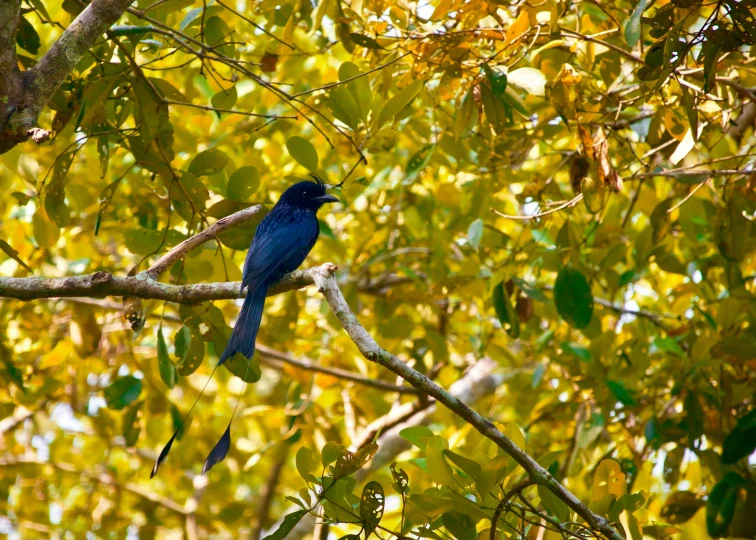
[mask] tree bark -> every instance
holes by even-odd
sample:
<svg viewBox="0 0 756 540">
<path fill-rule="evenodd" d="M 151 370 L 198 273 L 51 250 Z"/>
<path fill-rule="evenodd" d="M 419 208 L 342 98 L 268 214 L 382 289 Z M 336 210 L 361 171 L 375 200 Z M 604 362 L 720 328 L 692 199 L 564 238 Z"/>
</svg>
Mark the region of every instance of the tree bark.
<svg viewBox="0 0 756 540">
<path fill-rule="evenodd" d="M 20 0 L 0 0 L 0 92 L 5 93 L 5 85 L 17 70 L 16 43 L 15 43 L 19 19 L 20 7 Z"/>
<path fill-rule="evenodd" d="M 30 138 L 39 143 L 49 138 L 50 132 L 37 126 L 38 117 L 49 100 L 88 50 L 105 31 L 120 18 L 133 0 L 93 0 L 76 18 L 34 68 L 23 72 L 19 71 L 16 59 L 15 42 L 20 0 L 0 0 L 0 24 L 0 154 L 7 152 L 16 145 Z"/>
</svg>

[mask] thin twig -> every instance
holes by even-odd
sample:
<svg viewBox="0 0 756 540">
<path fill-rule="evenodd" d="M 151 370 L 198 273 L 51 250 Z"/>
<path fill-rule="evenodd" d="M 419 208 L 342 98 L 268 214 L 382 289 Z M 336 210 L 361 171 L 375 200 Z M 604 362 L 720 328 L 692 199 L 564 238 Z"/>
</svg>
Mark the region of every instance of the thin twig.
<svg viewBox="0 0 756 540">
<path fill-rule="evenodd" d="M 526 221 L 546 216 L 557 212 L 567 207 L 573 206 L 583 199 L 583 194 L 581 194 L 553 209 L 541 213 L 530 215 L 507 215 L 491 207 L 492 211 L 503 218 Z"/>
<path fill-rule="evenodd" d="M 322 86 L 308 90 L 292 95 L 292 99 L 315 92 L 327 90 L 334 87 L 351 82 L 352 81 L 368 75 L 381 70 L 397 62 L 410 54 L 410 52 L 401 55 L 394 59 L 386 63 L 367 71 L 340 81 L 326 84 Z"/>
<path fill-rule="evenodd" d="M 297 360 L 289 355 L 266 346 L 258 344 L 255 349 L 260 352 L 262 361 L 277 365 L 281 362 L 291 365 L 303 370 L 321 373 L 367 386 L 373 387 L 381 390 L 403 394 L 419 394 L 420 392 L 414 388 L 407 386 L 400 386 L 382 381 L 364 377 L 343 369 L 321 366 L 311 361 Z M 270 362 L 272 358 L 275 362 Z"/>
<path fill-rule="evenodd" d="M 255 205 L 229 215 L 216 221 L 214 224 L 182 242 L 165 254 L 148 269 L 144 273 L 145 276 L 155 280 L 168 268 L 175 262 L 184 257 L 186 253 L 210 240 L 215 238 L 220 233 L 229 228 L 253 219 L 262 209 L 262 205 Z"/>
<path fill-rule="evenodd" d="M 706 178 L 708 179 L 698 184 L 678 203 L 669 209 L 666 213 L 670 213 L 682 206 L 686 202 L 702 187 L 711 179 Z"/>
<path fill-rule="evenodd" d="M 195 104 L 189 102 L 185 102 L 163 99 L 163 102 L 169 105 L 185 106 L 215 112 L 235 114 L 245 116 L 262 118 L 273 119 L 296 119 L 296 116 L 268 115 L 235 110 L 217 108 L 213 107 Z"/>
</svg>

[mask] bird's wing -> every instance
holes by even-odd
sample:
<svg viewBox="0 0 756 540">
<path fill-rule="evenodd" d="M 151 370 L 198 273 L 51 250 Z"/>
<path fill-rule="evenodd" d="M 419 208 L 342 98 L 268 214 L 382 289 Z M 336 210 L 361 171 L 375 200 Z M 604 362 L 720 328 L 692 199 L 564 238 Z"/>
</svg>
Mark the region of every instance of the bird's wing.
<svg viewBox="0 0 756 540">
<path fill-rule="evenodd" d="M 306 219 L 295 219 L 295 216 L 286 216 L 281 219 L 274 219 L 258 229 L 246 258 L 242 284 L 242 289 L 247 288 L 253 289 L 261 285 L 269 285 L 283 275 L 296 269 L 304 260 L 317 239 L 319 230 L 316 218 Z"/>
</svg>

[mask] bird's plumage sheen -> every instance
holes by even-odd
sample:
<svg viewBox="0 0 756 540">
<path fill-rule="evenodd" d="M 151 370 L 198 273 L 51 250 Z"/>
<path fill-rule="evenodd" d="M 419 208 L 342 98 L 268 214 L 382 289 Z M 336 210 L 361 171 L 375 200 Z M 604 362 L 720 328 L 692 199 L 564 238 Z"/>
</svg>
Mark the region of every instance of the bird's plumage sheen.
<svg viewBox="0 0 756 540">
<path fill-rule="evenodd" d="M 327 194 L 325 185 L 319 178 L 315 182 L 303 181 L 290 186 L 282 195 L 272 210 L 263 219 L 258 226 L 246 257 L 240 293 L 246 289 L 247 293 L 232 333 L 215 369 L 239 352 L 249 360 L 254 355 L 256 338 L 268 289 L 285 275 L 297 269 L 302 263 L 316 242 L 319 234 L 319 226 L 316 213 L 325 203 L 338 202 L 337 197 Z M 230 421 L 228 428 L 208 456 L 202 470 L 203 474 L 226 457 L 230 444 Z M 179 430 L 177 430 L 163 449 L 152 471 L 152 477 L 156 474 L 160 464 L 164 461 Z"/>
</svg>

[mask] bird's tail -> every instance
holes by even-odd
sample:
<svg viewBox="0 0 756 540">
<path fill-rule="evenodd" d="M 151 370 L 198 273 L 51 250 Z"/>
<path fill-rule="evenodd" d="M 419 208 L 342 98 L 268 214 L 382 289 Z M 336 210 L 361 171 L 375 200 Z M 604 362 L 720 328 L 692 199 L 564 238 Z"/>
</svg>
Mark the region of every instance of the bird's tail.
<svg viewBox="0 0 756 540">
<path fill-rule="evenodd" d="M 246 297 L 229 340 L 219 360 L 218 365 L 222 365 L 227 360 L 233 357 L 236 353 L 240 353 L 249 359 L 254 355 L 256 337 L 259 330 L 264 305 L 267 292 L 267 287 L 258 287 L 254 291 L 250 291 Z"/>
<path fill-rule="evenodd" d="M 202 469 L 203 475 L 207 472 L 216 464 L 225 459 L 231 445 L 230 427 L 241 399 L 251 359 L 254 354 L 256 337 L 259 330 L 263 308 L 268 289 L 264 287 L 259 287 L 247 295 L 231 336 L 219 361 L 218 365 L 222 364 L 228 359 L 239 353 L 243 354 L 247 359 L 247 364 L 237 400 L 226 430 L 207 457 Z"/>
<path fill-rule="evenodd" d="M 256 290 L 249 292 L 245 299 L 229 340 L 219 360 L 200 393 L 187 414 L 160 453 L 151 472 L 151 478 L 156 475 L 159 467 L 167 457 L 173 443 L 181 429 L 201 397 L 218 367 L 238 352 L 243 354 L 248 360 L 248 364 L 254 353 L 256 337 L 260 326 L 264 304 L 267 293 L 267 287 L 258 287 Z M 203 468 L 203 474 L 215 464 L 224 458 L 230 445 L 230 421 L 229 426 L 221 439 L 211 453 Z"/>
</svg>

